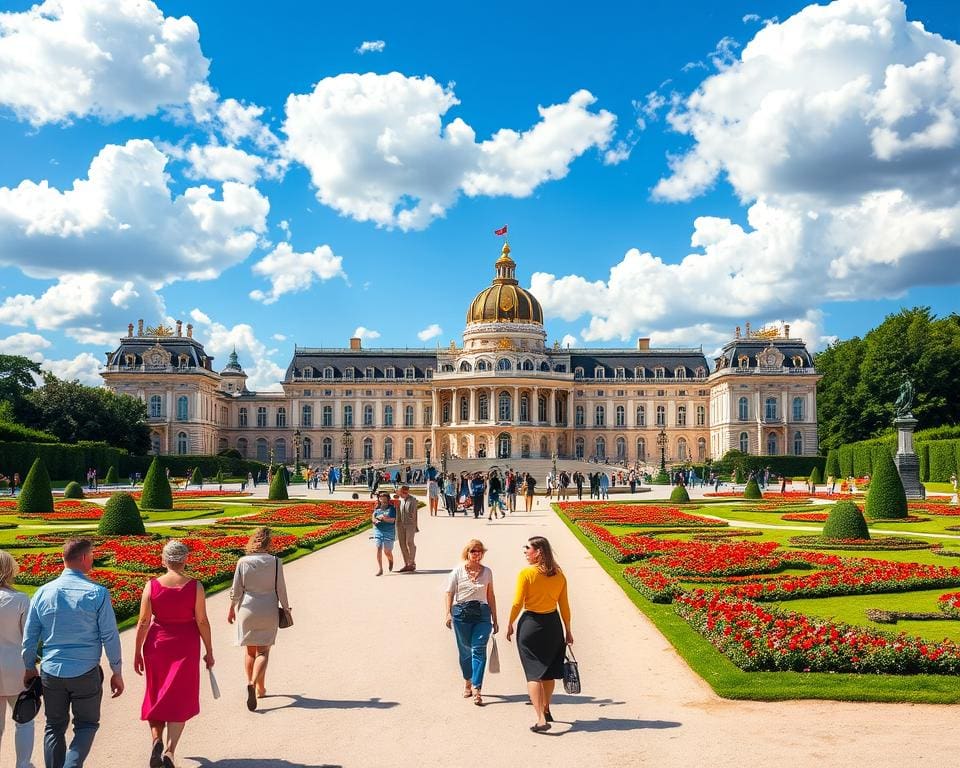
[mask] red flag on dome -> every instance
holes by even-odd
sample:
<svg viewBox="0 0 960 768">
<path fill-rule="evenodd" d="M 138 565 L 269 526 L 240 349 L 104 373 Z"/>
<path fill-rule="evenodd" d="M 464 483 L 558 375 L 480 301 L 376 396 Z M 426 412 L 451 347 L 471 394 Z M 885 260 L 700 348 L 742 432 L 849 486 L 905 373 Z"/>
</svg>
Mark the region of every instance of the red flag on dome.
<svg viewBox="0 0 960 768">
<path fill-rule="evenodd" d="M 505 224 L 502 228 L 498 229 L 495 230 L 495 235 L 498 236 L 504 236 L 507 234 L 508 228 Z"/>
</svg>

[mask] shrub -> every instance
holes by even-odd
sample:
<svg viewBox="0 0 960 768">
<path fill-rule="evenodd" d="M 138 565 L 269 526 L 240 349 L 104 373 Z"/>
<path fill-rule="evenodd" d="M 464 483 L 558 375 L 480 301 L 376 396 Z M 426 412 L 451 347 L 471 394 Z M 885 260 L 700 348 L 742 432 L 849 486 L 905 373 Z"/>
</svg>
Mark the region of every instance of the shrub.
<svg viewBox="0 0 960 768">
<path fill-rule="evenodd" d="M 59 439 L 55 436 L 46 432 L 29 428 L 16 423 L 4 421 L 0 421 L 0 440 L 12 442 L 53 443 L 58 443 Z"/>
<path fill-rule="evenodd" d="M 203 483 L 203 476 L 199 466 L 194 468 L 190 478 L 190 484 L 198 487 L 202 487 Z"/>
<path fill-rule="evenodd" d="M 165 469 L 161 464 L 158 457 L 154 457 L 143 483 L 141 495 L 141 504 L 145 509 L 166 510 L 173 510 L 173 498 L 172 493 Z"/>
<path fill-rule="evenodd" d="M 856 477 L 861 477 L 874 474 L 873 463 L 873 455 L 875 448 L 875 443 L 865 442 L 856 443 L 852 446 L 853 450 L 853 470 L 852 474 Z"/>
<path fill-rule="evenodd" d="M 269 489 L 268 496 L 268 500 L 288 500 L 289 497 L 283 472 L 279 468 L 274 473 Z"/>
<path fill-rule="evenodd" d="M 841 474 L 838 449 L 833 448 L 828 451 L 825 468 L 825 473 L 827 477 L 840 478 Z"/>
<path fill-rule="evenodd" d="M 903 518 L 909 515 L 905 493 L 899 474 L 889 451 L 885 447 L 876 448 L 876 454 L 874 460 L 874 473 L 871 479 L 866 499 L 865 511 L 868 518 L 889 519 Z"/>
<path fill-rule="evenodd" d="M 82 486 L 77 481 L 71 481 L 66 486 L 63 493 L 63 497 L 66 499 L 81 499 L 85 498 Z"/>
<path fill-rule="evenodd" d="M 744 499 L 762 499 L 763 495 L 755 478 L 751 478 L 747 483 L 744 490 Z"/>
<path fill-rule="evenodd" d="M 676 503 L 688 503 L 690 499 L 688 492 L 685 486 L 681 484 L 676 486 L 671 493 L 670 497 L 670 501 Z"/>
<path fill-rule="evenodd" d="M 742 466 L 737 464 L 735 471 L 734 482 L 738 484 L 745 482 L 745 474 Z"/>
<path fill-rule="evenodd" d="M 38 456 L 34 461 L 24 481 L 18 500 L 18 511 L 22 513 L 52 513 L 54 509 L 50 478 L 44 463 Z"/>
<path fill-rule="evenodd" d="M 104 479 L 103 483 L 107 485 L 115 485 L 119 483 L 119 477 L 117 469 L 115 465 L 111 465 L 108 470 Z"/>
<path fill-rule="evenodd" d="M 215 476 L 214 480 L 217 484 L 222 485 L 225 480 L 225 476 L 223 470 L 219 470 Z"/>
<path fill-rule="evenodd" d="M 111 495 L 105 506 L 97 531 L 98 535 L 145 535 L 145 528 L 138 507 L 132 495 L 128 493 L 118 492 Z"/>
<path fill-rule="evenodd" d="M 819 467 L 814 467 L 809 476 L 809 483 L 813 486 L 820 484 L 823 482 L 820 472 Z"/>
<path fill-rule="evenodd" d="M 853 450 L 852 445 L 841 445 L 838 450 L 838 461 L 840 466 L 841 476 L 845 478 L 853 476 Z"/>
<path fill-rule="evenodd" d="M 834 504 L 824 525 L 822 535 L 826 538 L 848 540 L 854 539 L 859 540 L 871 539 L 866 521 L 856 504 L 851 501 L 841 501 Z"/>
<path fill-rule="evenodd" d="M 929 444 L 924 443 L 922 444 L 915 444 L 915 452 L 918 456 L 919 460 L 919 477 L 922 483 L 930 480 Z"/>
<path fill-rule="evenodd" d="M 218 452 L 217 456 L 234 459 L 240 460 L 244 459 L 242 455 L 237 449 L 231 448 L 227 448 Z"/>
<path fill-rule="evenodd" d="M 935 482 L 947 482 L 951 474 L 958 470 L 956 449 L 960 445 L 960 441 L 944 439 L 923 444 L 928 452 L 929 470 L 929 480 Z"/>
</svg>

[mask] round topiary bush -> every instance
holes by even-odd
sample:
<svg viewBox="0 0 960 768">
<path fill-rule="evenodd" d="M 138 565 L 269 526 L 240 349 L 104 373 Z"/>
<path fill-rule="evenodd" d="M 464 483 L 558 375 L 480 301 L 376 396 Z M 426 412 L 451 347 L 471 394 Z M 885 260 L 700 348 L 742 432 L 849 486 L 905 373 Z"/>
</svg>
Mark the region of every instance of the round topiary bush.
<svg viewBox="0 0 960 768">
<path fill-rule="evenodd" d="M 82 486 L 77 481 L 71 481 L 65 486 L 63 494 L 63 498 L 68 499 L 81 499 L 85 498 Z"/>
<path fill-rule="evenodd" d="M 108 470 L 104 479 L 103 483 L 106 485 L 115 485 L 119 483 L 119 474 L 116 466 L 111 465 Z"/>
<path fill-rule="evenodd" d="M 744 490 L 744 499 L 762 499 L 763 495 L 755 478 L 751 478 L 747 483 Z"/>
<path fill-rule="evenodd" d="M 678 485 L 672 490 L 670 497 L 670 501 L 674 503 L 687 503 L 691 501 L 687 490 L 684 485 Z"/>
<path fill-rule="evenodd" d="M 822 532 L 824 538 L 848 540 L 870 540 L 870 535 L 866 521 L 856 504 L 851 501 L 840 501 L 835 504 L 829 513 Z"/>
<path fill-rule="evenodd" d="M 269 488 L 268 497 L 269 500 L 288 500 L 289 498 L 287 487 L 284 477 L 284 473 L 278 469 L 274 474 Z"/>
<path fill-rule="evenodd" d="M 198 465 L 194 469 L 191 475 L 190 484 L 198 487 L 202 487 L 203 483 L 203 475 Z"/>
<path fill-rule="evenodd" d="M 904 489 L 897 469 L 890 453 L 886 448 L 880 448 L 875 451 L 873 458 L 873 476 L 870 481 L 866 499 L 865 514 L 867 518 L 890 519 L 905 518 L 908 514 L 908 507 Z"/>
<path fill-rule="evenodd" d="M 37 457 L 28 473 L 24 482 L 18 499 L 17 508 L 20 513 L 52 513 L 54 509 L 50 478 L 45 465 L 41 459 Z"/>
<path fill-rule="evenodd" d="M 141 504 L 145 509 L 164 510 L 173 510 L 173 498 L 172 493 L 165 469 L 161 464 L 158 457 L 155 457 L 152 462 L 144 480 L 141 496 Z"/>
<path fill-rule="evenodd" d="M 97 531 L 99 535 L 145 535 L 145 528 L 138 507 L 132 495 L 128 493 L 118 492 L 111 495 L 105 506 Z"/>
</svg>

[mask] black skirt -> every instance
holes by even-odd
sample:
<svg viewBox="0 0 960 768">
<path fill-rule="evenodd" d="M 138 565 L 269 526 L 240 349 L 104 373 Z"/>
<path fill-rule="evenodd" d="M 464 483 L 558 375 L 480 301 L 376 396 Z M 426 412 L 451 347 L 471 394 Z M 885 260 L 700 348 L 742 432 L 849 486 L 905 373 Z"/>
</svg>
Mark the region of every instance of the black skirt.
<svg viewBox="0 0 960 768">
<path fill-rule="evenodd" d="M 563 666 L 565 647 L 565 638 L 561 620 L 558 611 L 543 614 L 525 611 L 519 619 L 517 631 L 517 645 L 523 670 L 528 681 L 563 679 Z"/>
</svg>

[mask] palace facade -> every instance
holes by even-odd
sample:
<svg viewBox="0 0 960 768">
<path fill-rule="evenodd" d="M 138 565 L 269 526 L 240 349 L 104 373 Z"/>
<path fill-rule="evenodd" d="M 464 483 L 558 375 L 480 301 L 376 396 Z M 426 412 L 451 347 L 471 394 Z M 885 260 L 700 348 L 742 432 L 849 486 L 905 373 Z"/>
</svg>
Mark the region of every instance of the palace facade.
<svg viewBox="0 0 960 768">
<path fill-rule="evenodd" d="M 535 296 L 518 285 L 509 246 L 504 244 L 492 283 L 470 302 L 461 345 L 432 349 L 365 349 L 356 337 L 344 348 L 295 348 L 279 392 L 251 392 L 235 351 L 219 372 L 188 326 L 130 327 L 101 372 L 108 388 L 140 398 L 146 404 L 155 453 L 210 454 L 229 447 L 258 460 L 292 461 L 295 456 L 312 463 L 366 463 L 424 462 L 428 457 L 497 458 L 594 458 L 631 465 L 658 464 L 661 442 L 668 462 L 703 461 L 735 448 L 751 454 L 817 454 L 816 372 L 803 340 L 790 338 L 789 328 L 741 333 L 739 326 L 710 368 L 701 348 L 652 348 L 645 337 L 629 349 L 571 349 L 547 342 L 542 309 Z"/>
</svg>

